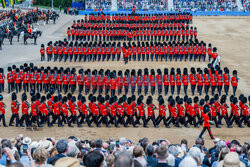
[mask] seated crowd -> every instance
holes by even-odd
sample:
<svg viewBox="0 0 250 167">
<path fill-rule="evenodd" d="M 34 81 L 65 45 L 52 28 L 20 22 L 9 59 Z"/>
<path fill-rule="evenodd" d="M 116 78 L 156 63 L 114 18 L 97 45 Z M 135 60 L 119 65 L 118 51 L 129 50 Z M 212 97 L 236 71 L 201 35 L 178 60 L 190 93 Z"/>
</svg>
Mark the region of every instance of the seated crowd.
<svg viewBox="0 0 250 167">
<path fill-rule="evenodd" d="M 159 139 L 151 143 L 147 138 L 143 138 L 135 143 L 122 137 L 116 141 L 113 137 L 106 141 L 101 139 L 93 140 L 82 140 L 73 136 L 71 136 L 66 139 L 57 140 L 53 138 L 45 138 L 39 141 L 32 141 L 29 137 L 25 137 L 20 134 L 17 138 L 7 139 L 2 139 L 1 142 L 0 166 L 21 167 L 25 166 L 32 167 L 49 167 L 53 166 L 58 167 L 76 167 L 80 166 L 89 167 L 179 167 L 195 167 L 199 166 L 226 167 L 244 167 L 250 165 L 250 140 L 244 143 L 240 143 L 236 140 L 228 141 L 221 140 L 217 137 L 214 141 L 214 146 L 209 149 L 206 145 L 204 139 L 200 138 L 197 138 L 193 146 L 184 139 L 180 143 L 174 144 L 167 140 Z"/>
<path fill-rule="evenodd" d="M 206 1 L 202 0 L 193 1 L 187 0 L 174 0 L 174 4 L 175 10 L 186 11 L 237 11 L 237 4 L 235 0 L 231 1 L 227 0 L 210 0 Z"/>
<path fill-rule="evenodd" d="M 250 1 L 248 0 L 242 0 L 243 9 L 245 12 L 249 12 L 250 10 Z"/>
</svg>

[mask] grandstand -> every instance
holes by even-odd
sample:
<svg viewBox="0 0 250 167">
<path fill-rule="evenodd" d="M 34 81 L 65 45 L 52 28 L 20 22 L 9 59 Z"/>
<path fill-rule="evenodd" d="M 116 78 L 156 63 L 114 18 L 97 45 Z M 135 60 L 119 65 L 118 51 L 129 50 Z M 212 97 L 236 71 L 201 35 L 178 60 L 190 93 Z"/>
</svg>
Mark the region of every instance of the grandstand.
<svg viewBox="0 0 250 167">
<path fill-rule="evenodd" d="M 113 2 L 117 3 L 117 10 L 121 11 L 125 11 L 130 10 L 135 7 L 137 10 L 146 11 L 190 11 L 194 12 L 205 11 L 211 11 L 215 12 L 222 11 L 232 12 L 241 11 L 248 12 L 249 10 L 250 1 L 248 0 L 207 0 L 209 1 L 201 0 L 197 0 L 193 1 L 189 0 L 158 0 L 160 1 L 152 0 L 115 0 Z M 90 11 L 92 10 L 97 11 L 101 9 L 102 11 L 105 10 L 111 10 L 112 1 L 110 0 L 86 0 L 85 3 L 85 9 Z"/>
</svg>

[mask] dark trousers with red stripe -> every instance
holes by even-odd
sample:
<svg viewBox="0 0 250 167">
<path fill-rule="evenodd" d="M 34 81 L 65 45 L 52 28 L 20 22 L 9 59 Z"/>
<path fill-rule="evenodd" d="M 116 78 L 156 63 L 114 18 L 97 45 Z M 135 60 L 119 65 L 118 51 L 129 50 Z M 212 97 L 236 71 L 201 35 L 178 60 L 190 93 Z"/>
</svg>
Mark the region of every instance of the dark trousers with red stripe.
<svg viewBox="0 0 250 167">
<path fill-rule="evenodd" d="M 214 138 L 211 131 L 210 127 L 203 127 L 203 129 L 200 134 L 199 137 L 200 138 L 202 138 L 203 135 L 206 130 L 207 130 L 211 138 L 211 139 L 215 139 Z"/>
</svg>

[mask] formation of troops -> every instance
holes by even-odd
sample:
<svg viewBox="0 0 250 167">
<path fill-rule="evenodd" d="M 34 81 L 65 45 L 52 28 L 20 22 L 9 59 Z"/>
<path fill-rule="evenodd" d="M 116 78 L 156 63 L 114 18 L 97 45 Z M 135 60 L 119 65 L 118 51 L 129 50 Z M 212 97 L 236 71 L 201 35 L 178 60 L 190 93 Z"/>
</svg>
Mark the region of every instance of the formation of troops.
<svg viewBox="0 0 250 167">
<path fill-rule="evenodd" d="M 205 42 L 201 41 L 200 43 L 197 39 L 195 42 L 155 42 L 128 42 L 130 43 L 122 42 L 107 42 L 93 42 L 70 42 L 65 39 L 64 41 L 49 42 L 46 47 L 42 43 L 40 51 L 41 57 L 41 61 L 45 61 L 46 54 L 47 56 L 47 61 L 62 61 L 66 62 L 67 60 L 76 62 L 97 61 L 117 61 L 124 60 L 126 64 L 130 60 L 137 61 L 178 61 L 205 61 L 207 56 L 209 61 L 214 60 L 218 57 L 217 48 L 209 44 L 207 49 Z"/>
<path fill-rule="evenodd" d="M 189 25 L 192 23 L 192 16 L 188 13 L 182 13 L 178 14 L 160 14 L 152 15 L 140 14 L 122 15 L 124 14 L 110 16 L 102 14 L 96 15 L 85 15 L 85 19 L 74 21 L 72 26 L 67 29 L 67 38 L 62 41 L 50 42 L 46 46 L 42 43 L 40 52 L 41 54 L 41 61 L 45 61 L 45 54 L 47 54 L 47 61 L 57 60 L 66 62 L 68 60 L 73 61 L 106 61 L 123 60 L 127 63 L 132 60 L 145 61 L 158 61 L 187 60 L 191 61 L 194 60 L 205 61 L 208 54 L 209 60 L 211 59 L 215 60 L 218 56 L 216 47 L 212 47 L 212 44 L 207 44 L 202 41 L 198 41 L 197 36 L 197 28 Z"/>
<path fill-rule="evenodd" d="M 4 73 L 4 69 L 0 68 L 0 93 L 4 92 L 5 86 L 5 80 L 7 80 L 8 86 L 8 93 L 15 91 L 17 94 L 23 90 L 25 93 L 31 90 L 40 93 L 48 93 L 50 88 L 52 88 L 56 90 L 58 94 L 61 93 L 67 94 L 69 92 L 73 94 L 76 92 L 80 93 L 84 92 L 86 95 L 91 93 L 94 94 L 110 94 L 111 96 L 124 94 L 127 95 L 130 91 L 132 95 L 149 94 L 149 91 L 153 96 L 157 91 L 159 95 L 173 95 L 175 94 L 180 95 L 182 89 L 186 96 L 190 87 L 192 95 L 198 94 L 201 96 L 204 92 L 207 96 L 211 90 L 212 96 L 217 92 L 220 96 L 223 92 L 227 95 L 231 86 L 234 94 L 235 95 L 237 88 L 239 79 L 237 76 L 237 72 L 235 69 L 230 76 L 230 70 L 226 67 L 222 70 L 219 66 L 213 67 L 209 63 L 208 68 L 200 69 L 191 68 L 190 71 L 186 68 L 180 69 L 181 68 L 162 69 L 140 69 L 136 71 L 135 69 L 122 71 L 99 69 L 101 70 L 79 69 L 78 72 L 75 68 L 69 69 L 71 68 L 55 67 L 54 68 L 48 67 L 41 67 L 39 68 L 32 63 L 28 64 L 26 63 L 18 68 L 14 64 L 12 67 L 8 67 L 8 72 L 6 77 Z"/>
<path fill-rule="evenodd" d="M 8 126 L 13 126 L 14 121 L 17 127 L 26 125 L 28 127 L 35 123 L 41 128 L 44 124 L 51 128 L 56 122 L 59 128 L 66 124 L 71 127 L 75 124 L 79 127 L 86 123 L 89 127 L 105 125 L 107 127 L 111 127 L 113 125 L 118 128 L 120 125 L 127 127 L 130 125 L 134 127 L 138 127 L 138 125 L 143 124 L 143 127 L 148 128 L 149 121 L 153 123 L 154 127 L 158 128 L 160 124 L 164 124 L 167 129 L 172 125 L 176 127 L 181 127 L 182 125 L 189 129 L 190 125 L 197 128 L 204 123 L 213 124 L 218 128 L 220 128 L 222 124 L 222 120 L 225 120 L 227 127 L 231 129 L 234 124 L 243 129 L 243 124 L 250 127 L 249 116 L 250 95 L 248 98 L 241 94 L 238 98 L 234 96 L 230 96 L 230 106 L 227 105 L 226 99 L 226 95 L 222 95 L 221 99 L 217 93 L 213 96 L 206 95 L 204 99 L 199 99 L 198 95 L 193 98 L 186 96 L 183 97 L 185 98 L 169 96 L 166 103 L 161 95 L 157 98 L 158 106 L 154 106 L 152 96 L 148 96 L 144 103 L 144 95 L 139 95 L 137 99 L 135 95 L 128 97 L 124 95 L 121 97 L 105 95 L 105 97 L 101 95 L 95 96 L 91 94 L 87 99 L 80 93 L 77 98 L 70 93 L 65 96 L 60 95 L 62 94 L 54 95 L 54 91 L 52 88 L 49 94 L 42 96 L 38 93 L 30 92 L 31 98 L 31 103 L 28 102 L 26 93 L 23 93 L 21 97 L 21 102 L 18 102 L 16 93 L 12 93 L 11 98 L 11 109 L 12 115 Z M 0 109 L 1 115 L 0 119 L 5 127 L 7 125 L 5 119 L 5 105 L 3 102 L 3 96 L 0 94 Z M 204 113 L 203 107 L 208 105 L 209 109 L 208 113 Z"/>
<path fill-rule="evenodd" d="M 138 69 L 114 70 L 74 68 L 54 67 L 39 67 L 26 63 L 18 67 L 14 65 L 8 68 L 7 76 L 0 67 L 0 94 L 6 90 L 11 94 L 11 109 L 12 115 L 8 125 L 5 119 L 6 106 L 2 95 L 0 95 L 0 120 L 4 126 L 24 126 L 29 127 L 35 124 L 40 127 L 46 126 L 51 127 L 56 125 L 60 127 L 67 125 L 71 127 L 76 126 L 81 127 L 85 124 L 90 127 L 112 126 L 137 127 L 141 125 L 147 129 L 151 123 L 156 129 L 163 124 L 166 128 L 175 127 L 204 127 L 199 137 L 201 137 L 207 129 L 212 139 L 213 137 L 210 128 L 212 124 L 218 129 L 225 123 L 228 128 L 235 126 L 242 128 L 245 126 L 250 127 L 249 116 L 250 97 L 246 97 L 242 94 L 236 98 L 236 93 L 239 80 L 237 70 L 230 71 L 228 67 L 220 68 L 220 57 L 217 52 L 217 48 L 198 40 L 196 27 L 191 26 L 192 20 L 192 15 L 188 13 L 164 14 L 118 14 L 112 15 L 100 13 L 85 15 L 84 19 L 74 21 L 72 26 L 67 29 L 67 38 L 62 41 L 50 42 L 46 45 L 42 44 L 40 49 L 41 61 L 45 61 L 47 55 L 47 61 L 79 61 L 79 62 L 124 60 L 126 65 L 129 61 L 206 61 L 207 56 L 210 64 L 205 68 L 189 68 Z M 158 99 L 153 99 L 153 96 L 158 93 Z M 233 96 L 228 95 L 231 87 Z M 21 95 L 21 100 L 17 100 L 17 95 Z"/>
</svg>

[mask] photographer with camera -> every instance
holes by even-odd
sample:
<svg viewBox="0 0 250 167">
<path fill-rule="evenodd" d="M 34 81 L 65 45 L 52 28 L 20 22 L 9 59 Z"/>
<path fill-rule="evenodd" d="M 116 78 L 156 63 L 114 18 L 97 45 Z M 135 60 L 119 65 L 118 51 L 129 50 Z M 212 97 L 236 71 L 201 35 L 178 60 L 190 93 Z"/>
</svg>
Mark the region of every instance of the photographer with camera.
<svg viewBox="0 0 250 167">
<path fill-rule="evenodd" d="M 2 141 L 2 146 L 0 148 L 0 153 L 1 151 L 0 157 L 0 167 L 1 167 L 1 165 L 5 166 L 9 163 L 10 164 L 12 164 L 16 162 L 15 157 L 14 159 L 14 154 L 15 150 L 13 148 L 13 146 L 12 146 L 10 141 L 9 140 L 6 140 Z M 8 161 L 10 162 L 7 163 L 7 161 Z"/>
</svg>

